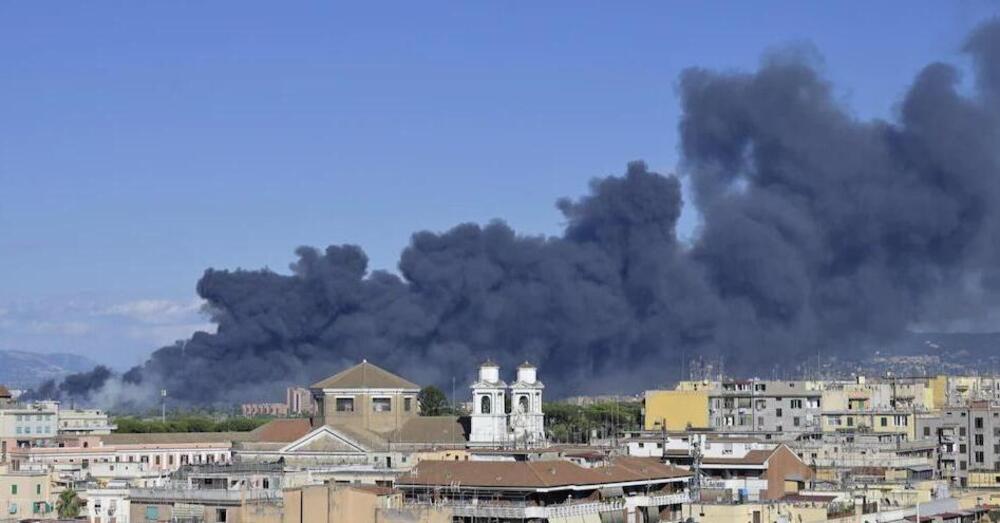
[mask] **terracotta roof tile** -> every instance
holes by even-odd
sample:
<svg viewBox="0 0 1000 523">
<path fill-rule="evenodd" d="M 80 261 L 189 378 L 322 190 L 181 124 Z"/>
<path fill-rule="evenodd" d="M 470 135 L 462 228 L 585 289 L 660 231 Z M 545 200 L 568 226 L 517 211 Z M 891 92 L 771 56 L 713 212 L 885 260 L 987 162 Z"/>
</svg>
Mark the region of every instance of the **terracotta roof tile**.
<svg viewBox="0 0 1000 523">
<path fill-rule="evenodd" d="M 293 418 L 291 419 L 275 419 L 251 431 L 255 441 L 263 443 L 286 443 L 295 441 L 307 434 L 312 430 L 309 420 L 304 418 Z"/>
<path fill-rule="evenodd" d="M 565 460 L 555 460 L 520 462 L 421 461 L 409 474 L 398 479 L 396 485 L 458 485 L 484 487 L 537 489 L 608 484 L 634 481 L 674 479 L 690 476 L 690 472 L 663 464 L 654 459 L 618 457 L 605 467 L 585 468 Z"/>
</svg>

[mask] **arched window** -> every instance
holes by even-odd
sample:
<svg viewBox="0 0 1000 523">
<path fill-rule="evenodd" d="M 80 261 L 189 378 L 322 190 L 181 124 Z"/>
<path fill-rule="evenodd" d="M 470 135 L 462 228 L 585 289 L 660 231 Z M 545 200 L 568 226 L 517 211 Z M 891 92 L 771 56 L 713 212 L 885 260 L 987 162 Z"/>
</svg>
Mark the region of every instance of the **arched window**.
<svg viewBox="0 0 1000 523">
<path fill-rule="evenodd" d="M 481 414 L 487 414 L 491 413 L 491 402 L 489 396 L 483 396 L 481 400 Z"/>
<path fill-rule="evenodd" d="M 519 399 L 519 406 L 520 412 L 525 413 L 529 412 L 529 400 L 527 395 L 521 395 Z"/>
</svg>

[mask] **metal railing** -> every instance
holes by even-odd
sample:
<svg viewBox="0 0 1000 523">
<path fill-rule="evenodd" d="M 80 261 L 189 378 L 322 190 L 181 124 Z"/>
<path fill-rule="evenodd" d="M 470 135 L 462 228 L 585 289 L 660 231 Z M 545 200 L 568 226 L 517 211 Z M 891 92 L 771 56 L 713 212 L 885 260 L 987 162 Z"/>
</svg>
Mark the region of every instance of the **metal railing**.
<svg viewBox="0 0 1000 523">
<path fill-rule="evenodd" d="M 541 506 L 523 502 L 508 502 L 500 503 L 488 501 L 472 502 L 465 500 L 428 502 L 424 501 L 407 501 L 406 506 L 433 508 L 446 508 L 451 510 L 454 515 L 460 517 L 521 519 L 538 518 L 545 519 L 588 515 L 625 509 L 625 498 L 618 498 L 607 502 L 588 502 Z"/>
<path fill-rule="evenodd" d="M 251 501 L 278 500 L 282 495 L 281 491 L 276 489 L 262 489 L 240 490 L 184 488 L 176 487 L 168 487 L 164 488 L 135 488 L 129 489 L 129 495 L 132 500 L 167 501 L 177 501 L 187 503 L 217 503 L 238 505 L 242 502 Z"/>
</svg>

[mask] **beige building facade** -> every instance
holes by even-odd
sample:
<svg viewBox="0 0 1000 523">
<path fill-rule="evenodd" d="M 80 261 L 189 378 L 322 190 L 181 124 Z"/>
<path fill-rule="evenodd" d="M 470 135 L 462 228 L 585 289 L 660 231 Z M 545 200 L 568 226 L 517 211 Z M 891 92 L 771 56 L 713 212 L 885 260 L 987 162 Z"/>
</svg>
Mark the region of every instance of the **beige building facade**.
<svg viewBox="0 0 1000 523">
<path fill-rule="evenodd" d="M 362 363 L 314 384 L 310 388 L 315 399 L 318 413 L 314 420 L 314 426 L 334 425 L 382 433 L 397 430 L 420 414 L 417 399 L 420 386 L 367 362 Z"/>
</svg>

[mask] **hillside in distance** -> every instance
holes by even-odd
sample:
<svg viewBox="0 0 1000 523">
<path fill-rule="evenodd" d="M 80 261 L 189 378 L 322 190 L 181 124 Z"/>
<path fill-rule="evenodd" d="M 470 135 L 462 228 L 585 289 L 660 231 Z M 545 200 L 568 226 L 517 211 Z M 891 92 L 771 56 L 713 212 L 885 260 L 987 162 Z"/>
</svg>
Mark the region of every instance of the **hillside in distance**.
<svg viewBox="0 0 1000 523">
<path fill-rule="evenodd" d="M 88 370 L 97 365 L 94 361 L 82 356 L 65 353 L 38 353 L 14 350 L 0 350 L 0 383 L 12 389 L 21 389 L 33 387 L 48 379 L 58 379 L 70 374 Z"/>
</svg>

